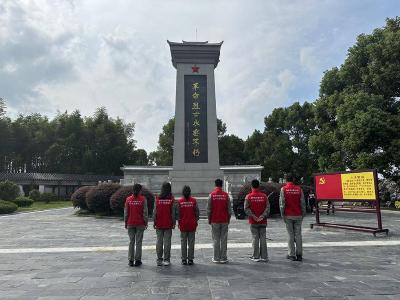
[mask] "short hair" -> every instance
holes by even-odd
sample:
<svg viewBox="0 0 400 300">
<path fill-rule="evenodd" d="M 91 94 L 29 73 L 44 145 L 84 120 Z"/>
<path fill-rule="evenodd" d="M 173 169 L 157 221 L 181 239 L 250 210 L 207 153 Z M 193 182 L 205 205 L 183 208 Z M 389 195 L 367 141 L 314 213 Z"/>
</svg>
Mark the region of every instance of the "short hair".
<svg viewBox="0 0 400 300">
<path fill-rule="evenodd" d="M 223 185 L 223 180 L 219 179 L 216 179 L 215 182 L 215 186 L 218 187 L 222 187 Z"/>
<path fill-rule="evenodd" d="M 254 188 L 259 188 L 260 184 L 259 180 L 255 179 L 253 179 L 251 183 L 251 186 Z"/>
<path fill-rule="evenodd" d="M 138 196 L 140 193 L 142 189 L 142 185 L 138 184 L 134 184 L 133 188 L 133 192 L 134 196 Z"/>
<path fill-rule="evenodd" d="M 294 178 L 292 174 L 291 173 L 287 173 L 285 176 L 286 182 L 293 182 L 294 180 Z"/>
<path fill-rule="evenodd" d="M 189 186 L 185 185 L 182 190 L 182 194 L 186 199 L 190 197 L 191 193 L 191 188 Z"/>
</svg>

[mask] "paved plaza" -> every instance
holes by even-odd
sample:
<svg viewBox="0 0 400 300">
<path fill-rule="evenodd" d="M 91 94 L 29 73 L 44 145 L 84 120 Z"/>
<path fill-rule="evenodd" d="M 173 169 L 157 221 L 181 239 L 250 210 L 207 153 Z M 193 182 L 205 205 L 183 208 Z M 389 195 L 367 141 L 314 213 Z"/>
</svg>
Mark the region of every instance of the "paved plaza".
<svg viewBox="0 0 400 300">
<path fill-rule="evenodd" d="M 230 263 L 226 265 L 216 265 L 211 263 L 212 252 L 210 227 L 205 220 L 201 220 L 196 239 L 195 266 L 180 266 L 179 233 L 176 229 L 173 234 L 172 266 L 159 268 L 155 264 L 155 232 L 151 223 L 144 237 L 143 265 L 137 268 L 127 267 L 127 250 L 128 238 L 121 219 L 114 218 L 76 217 L 73 208 L 4 216 L 0 217 L 1 238 L 0 243 L 0 299 L 216 299 L 400 299 L 400 212 L 383 212 L 383 225 L 391 230 L 389 237 L 382 235 L 374 238 L 372 234 L 321 228 L 310 229 L 308 225 L 314 221 L 314 216 L 308 215 L 303 224 L 304 249 L 304 262 L 291 262 L 286 259 L 286 233 L 282 221 L 278 216 L 270 219 L 267 231 L 270 263 L 256 263 L 248 259 L 251 253 L 251 240 L 249 228 L 245 220 L 233 220 L 229 230 L 229 250 Z M 367 225 L 376 225 L 376 220 L 369 215 L 339 213 L 335 216 L 322 216 L 321 221 Z"/>
</svg>

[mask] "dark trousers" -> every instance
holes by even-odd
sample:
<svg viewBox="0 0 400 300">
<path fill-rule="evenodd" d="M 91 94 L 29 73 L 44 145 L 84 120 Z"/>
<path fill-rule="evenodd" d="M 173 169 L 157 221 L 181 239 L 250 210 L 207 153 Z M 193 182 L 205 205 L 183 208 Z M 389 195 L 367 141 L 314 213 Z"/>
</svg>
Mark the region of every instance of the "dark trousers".
<svg viewBox="0 0 400 300">
<path fill-rule="evenodd" d="M 195 235 L 195 230 L 190 232 L 181 232 L 181 256 L 182 260 L 187 260 L 185 259 L 193 260 L 194 258 Z"/>
</svg>

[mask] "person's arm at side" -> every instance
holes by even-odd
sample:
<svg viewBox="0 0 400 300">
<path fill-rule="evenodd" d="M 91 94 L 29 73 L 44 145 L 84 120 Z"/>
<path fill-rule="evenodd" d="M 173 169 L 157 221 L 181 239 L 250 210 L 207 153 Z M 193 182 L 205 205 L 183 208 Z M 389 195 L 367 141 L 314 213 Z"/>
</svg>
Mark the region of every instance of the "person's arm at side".
<svg viewBox="0 0 400 300">
<path fill-rule="evenodd" d="M 147 201 L 145 198 L 143 209 L 143 217 L 145 222 L 145 226 L 147 229 L 148 223 L 148 210 Z"/>
<path fill-rule="evenodd" d="M 247 216 L 252 218 L 257 221 L 257 217 L 254 214 L 250 208 L 249 201 L 248 202 L 248 198 L 246 195 L 244 205 L 244 210 Z"/>
<path fill-rule="evenodd" d="M 285 203 L 285 199 L 283 187 L 280 192 L 279 203 L 281 216 L 284 218 Z"/>
<path fill-rule="evenodd" d="M 196 200 L 195 207 L 195 212 L 196 220 L 199 221 L 200 215 L 199 208 Z"/>
<path fill-rule="evenodd" d="M 267 198 L 267 203 L 266 207 L 264 211 L 260 217 L 260 221 L 267 218 L 269 216 L 270 210 L 270 205 L 268 197 Z"/>
<path fill-rule="evenodd" d="M 229 215 L 228 219 L 228 223 L 230 223 L 230 220 L 233 213 L 232 204 L 231 198 L 228 195 L 228 217 Z"/>
<path fill-rule="evenodd" d="M 155 200 L 153 211 L 153 227 L 156 228 L 156 221 L 157 207 L 156 202 Z"/>
<path fill-rule="evenodd" d="M 212 207 L 210 206 L 212 205 L 211 200 L 211 193 L 208 197 L 207 202 L 207 211 L 208 223 L 211 224 L 211 211 Z"/>
<path fill-rule="evenodd" d="M 176 225 L 176 202 L 177 201 L 173 200 L 172 209 L 171 215 L 173 226 L 174 229 Z"/>
<path fill-rule="evenodd" d="M 124 208 L 124 218 L 125 228 L 127 228 L 127 223 L 129 215 L 128 203 L 126 200 Z"/>
<path fill-rule="evenodd" d="M 304 194 L 302 190 L 301 191 L 301 196 L 300 200 L 301 206 L 302 216 L 305 217 L 306 215 L 306 206 Z"/>
</svg>

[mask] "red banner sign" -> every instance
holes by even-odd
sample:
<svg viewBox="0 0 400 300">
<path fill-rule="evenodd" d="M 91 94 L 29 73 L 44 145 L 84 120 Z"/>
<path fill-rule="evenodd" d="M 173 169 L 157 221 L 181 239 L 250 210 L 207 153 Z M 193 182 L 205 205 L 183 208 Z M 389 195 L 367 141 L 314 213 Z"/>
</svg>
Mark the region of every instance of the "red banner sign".
<svg viewBox="0 0 400 300">
<path fill-rule="evenodd" d="M 358 200 L 366 200 L 373 201 L 377 199 L 376 178 L 376 173 L 373 171 L 367 170 L 369 171 L 356 171 L 335 173 L 319 174 L 315 175 L 315 187 L 317 200 L 341 200 L 345 201 Z"/>
</svg>

